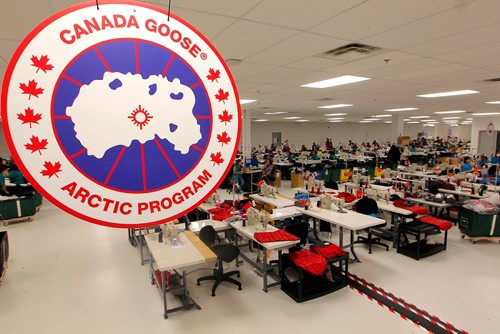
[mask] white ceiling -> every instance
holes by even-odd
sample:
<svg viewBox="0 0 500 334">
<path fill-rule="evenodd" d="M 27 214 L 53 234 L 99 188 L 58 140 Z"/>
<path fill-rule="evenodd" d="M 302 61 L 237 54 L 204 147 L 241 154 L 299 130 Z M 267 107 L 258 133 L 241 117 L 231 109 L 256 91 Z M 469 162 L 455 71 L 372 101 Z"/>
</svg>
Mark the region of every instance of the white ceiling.
<svg viewBox="0 0 500 334">
<path fill-rule="evenodd" d="M 264 116 L 278 121 L 287 116 L 301 116 L 312 121 L 325 120 L 324 113 L 349 112 L 348 120 L 359 120 L 365 116 L 383 113 L 383 109 L 403 107 L 419 107 L 420 111 L 404 112 L 405 116 L 427 114 L 441 110 L 466 110 L 470 112 L 500 111 L 499 106 L 485 104 L 486 101 L 500 100 L 500 83 L 487 83 L 482 80 L 500 76 L 500 0 L 246 0 L 172 0 L 172 12 L 190 22 L 208 37 L 226 59 L 242 59 L 242 64 L 230 66 L 242 98 L 259 100 L 258 102 L 242 106 L 260 118 L 265 111 L 287 111 L 288 115 Z M 56 11 L 80 1 L 64 0 L 0 0 L 0 75 L 2 79 L 8 61 L 22 38 L 39 22 Z M 317 56 L 323 52 L 353 42 L 363 43 L 383 49 L 367 57 L 341 57 L 328 59 Z M 373 79 L 353 84 L 325 89 L 301 88 L 302 84 L 347 74 L 365 76 Z M 480 90 L 481 94 L 434 99 L 417 98 L 417 94 L 462 89 Z M 325 110 L 316 108 L 324 104 L 353 103 L 351 108 Z M 146 1 L 166 8 L 169 0 Z"/>
</svg>

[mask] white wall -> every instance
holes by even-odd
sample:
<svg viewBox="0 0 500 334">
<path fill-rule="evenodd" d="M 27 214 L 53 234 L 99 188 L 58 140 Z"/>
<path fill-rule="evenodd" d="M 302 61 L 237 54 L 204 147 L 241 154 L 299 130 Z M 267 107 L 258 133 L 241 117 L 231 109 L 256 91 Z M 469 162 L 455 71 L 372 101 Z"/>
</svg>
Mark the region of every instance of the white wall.
<svg viewBox="0 0 500 334">
<path fill-rule="evenodd" d="M 252 122 L 252 135 L 251 133 L 252 146 L 263 145 L 271 145 L 271 132 L 282 132 L 282 141 L 288 139 L 289 143 L 296 146 L 304 144 L 308 147 L 314 142 L 324 145 L 326 137 L 332 138 L 335 147 L 341 143 L 346 143 L 350 140 L 359 143 L 363 141 L 371 141 L 375 140 L 384 142 L 390 140 L 391 134 L 391 124 L 377 123 L 372 124 L 354 123 L 329 123 L 309 122 L 305 123 L 289 122 Z M 446 138 L 448 132 L 448 128 L 452 129 L 452 135 L 465 140 L 470 140 L 471 129 L 471 125 L 464 125 L 457 127 L 451 127 L 443 125 L 439 125 L 436 127 L 427 127 L 430 136 L 438 136 Z M 404 135 L 415 139 L 419 133 L 423 132 L 423 128 L 422 124 L 406 124 L 404 126 Z"/>
<path fill-rule="evenodd" d="M 478 148 L 479 140 L 479 130 L 487 130 L 489 123 L 492 123 L 495 131 L 500 131 L 500 117 L 476 117 L 473 121 L 471 133 L 471 148 L 473 153 L 483 153 L 481 152 L 477 152 Z"/>
<path fill-rule="evenodd" d="M 8 148 L 6 142 L 2 129 L 0 129 L 0 157 L 4 159 L 9 159 L 10 157 L 11 156 Z"/>
</svg>

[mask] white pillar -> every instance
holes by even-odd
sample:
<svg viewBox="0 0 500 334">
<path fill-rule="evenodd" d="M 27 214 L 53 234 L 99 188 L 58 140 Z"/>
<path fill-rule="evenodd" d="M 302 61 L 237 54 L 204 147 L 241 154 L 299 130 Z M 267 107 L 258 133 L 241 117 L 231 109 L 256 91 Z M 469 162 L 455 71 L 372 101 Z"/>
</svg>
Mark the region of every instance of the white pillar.
<svg viewBox="0 0 500 334">
<path fill-rule="evenodd" d="M 243 110 L 242 113 L 243 117 L 242 122 L 242 129 L 241 138 L 240 143 L 241 141 L 241 147 L 243 155 L 243 158 L 251 158 L 251 119 L 250 112 L 246 110 Z"/>
<path fill-rule="evenodd" d="M 403 120 L 403 116 L 401 115 L 395 115 L 392 117 L 391 132 L 391 143 L 397 143 L 397 140 L 399 136 L 403 135 L 404 125 Z"/>
</svg>

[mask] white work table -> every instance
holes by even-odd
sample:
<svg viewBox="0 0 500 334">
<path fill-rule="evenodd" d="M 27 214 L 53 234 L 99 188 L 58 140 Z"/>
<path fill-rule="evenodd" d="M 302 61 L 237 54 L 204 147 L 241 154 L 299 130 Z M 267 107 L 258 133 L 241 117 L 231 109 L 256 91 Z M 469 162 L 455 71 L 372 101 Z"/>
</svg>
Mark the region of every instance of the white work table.
<svg viewBox="0 0 500 334">
<path fill-rule="evenodd" d="M 189 230 L 196 234 L 198 234 L 203 227 L 208 226 L 213 226 L 215 231 L 220 232 L 231 228 L 229 222 L 225 221 L 221 221 L 210 219 L 206 219 L 204 220 L 194 221 L 190 222 L 189 226 Z"/>
<path fill-rule="evenodd" d="M 278 221 L 286 219 L 295 217 L 303 215 L 302 214 L 302 213 L 298 211 L 296 206 L 292 206 L 283 208 L 275 209 L 274 209 L 272 215 L 271 213 L 271 217 L 274 221 Z"/>
<path fill-rule="evenodd" d="M 290 199 L 288 199 L 279 195 L 280 194 L 276 195 L 276 198 L 268 197 L 263 196 L 258 194 L 251 194 L 249 197 L 254 200 L 262 203 L 271 205 L 277 208 L 282 208 L 292 206 L 294 205 L 294 201 Z"/>
<path fill-rule="evenodd" d="M 263 258 L 262 263 L 258 263 L 253 259 L 245 254 L 244 252 L 240 252 L 239 256 L 240 256 L 257 270 L 263 279 L 263 289 L 266 293 L 269 287 L 275 286 L 280 284 L 280 277 L 274 274 L 271 269 L 274 267 L 269 264 L 268 254 L 267 250 L 278 250 L 278 258 L 280 258 L 282 251 L 290 248 L 299 242 L 299 240 L 293 241 L 284 241 L 261 243 L 256 240 L 254 236 L 254 232 L 270 232 L 275 231 L 278 229 L 272 225 L 268 225 L 265 230 L 261 225 L 243 225 L 243 221 L 231 222 L 231 226 L 241 235 L 245 238 L 258 244 L 263 247 L 263 252 L 262 250 Z M 275 283 L 268 284 L 268 275 L 275 279 Z M 236 238 L 236 245 L 239 246 L 239 238 Z"/>
<path fill-rule="evenodd" d="M 190 231 L 184 231 L 178 235 L 179 244 L 175 245 L 171 244 L 169 239 L 167 243 L 162 242 L 158 242 L 158 233 L 145 235 L 145 240 L 152 257 L 149 273 L 152 284 L 156 283 L 162 295 L 164 312 L 164 319 L 168 318 L 168 314 L 173 312 L 195 308 L 200 309 L 201 307 L 191 298 L 187 289 L 187 279 L 186 268 L 195 266 L 216 260 L 216 255 L 195 235 Z M 181 306 L 169 309 L 167 306 L 167 292 L 173 292 L 180 291 L 184 300 Z M 165 276 L 167 271 L 174 271 L 171 275 L 179 275 L 183 282 L 178 286 L 171 286 L 167 287 Z M 155 263 L 160 275 L 157 275 L 154 264 Z M 182 275 L 177 272 L 178 268 L 182 270 Z"/>
<path fill-rule="evenodd" d="M 440 188 L 439 187 L 438 191 L 443 193 L 456 194 L 454 195 L 464 196 L 477 199 L 485 198 L 487 196 L 473 195 L 473 194 L 469 192 L 465 192 L 457 190 L 452 190 Z"/>
<path fill-rule="evenodd" d="M 373 217 L 348 210 L 344 213 L 338 212 L 335 206 L 332 206 L 333 209 L 324 209 L 313 206 L 313 208 L 305 209 L 300 208 L 297 210 L 308 216 L 315 218 L 314 223 L 314 228 L 313 232 L 318 240 L 319 238 L 316 232 L 316 221 L 317 219 L 325 221 L 331 224 L 339 226 L 339 246 L 344 248 L 343 241 L 343 228 L 350 230 L 350 244 L 345 246 L 350 248 L 350 250 L 356 261 L 361 262 L 354 250 L 354 232 L 360 230 L 384 224 L 385 220 Z"/>
</svg>

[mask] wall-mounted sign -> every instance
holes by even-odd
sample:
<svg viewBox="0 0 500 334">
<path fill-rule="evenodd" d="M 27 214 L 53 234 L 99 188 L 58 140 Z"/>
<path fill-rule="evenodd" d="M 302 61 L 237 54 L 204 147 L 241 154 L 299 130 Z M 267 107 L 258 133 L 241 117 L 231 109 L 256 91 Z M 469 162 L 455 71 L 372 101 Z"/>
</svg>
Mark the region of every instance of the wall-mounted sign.
<svg viewBox="0 0 500 334">
<path fill-rule="evenodd" d="M 487 133 L 488 135 L 492 135 L 494 130 L 494 126 L 492 122 L 490 122 L 487 127 Z"/>
<path fill-rule="evenodd" d="M 148 4 L 130 1 L 101 1 L 99 11 L 94 2 L 81 4 L 59 12 L 36 27 L 20 45 L 6 71 L 2 93 L 2 116 L 4 132 L 13 157 L 29 181 L 60 208 L 84 220 L 113 227 L 125 227 L 155 225 L 183 215 L 201 203 L 216 189 L 231 166 L 239 143 L 241 113 L 236 86 L 224 61 L 212 44 L 199 32 L 185 21 L 163 10 Z"/>
</svg>

